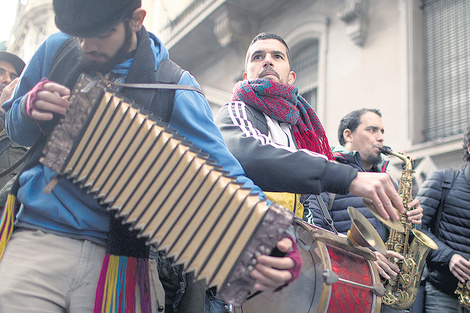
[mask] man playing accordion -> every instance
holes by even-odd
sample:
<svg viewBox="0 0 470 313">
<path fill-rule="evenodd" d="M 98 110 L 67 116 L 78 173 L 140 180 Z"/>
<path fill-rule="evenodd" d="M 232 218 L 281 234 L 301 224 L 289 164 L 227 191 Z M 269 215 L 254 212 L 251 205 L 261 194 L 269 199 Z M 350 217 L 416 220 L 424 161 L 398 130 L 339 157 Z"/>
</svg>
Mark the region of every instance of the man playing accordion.
<svg viewBox="0 0 470 313">
<path fill-rule="evenodd" d="M 22 76 L 11 100 L 5 103 L 7 132 L 13 141 L 26 146 L 38 142 L 25 165 L 11 196 L 16 197 L 20 205 L 11 239 L 2 238 L 2 256 L 0 262 L 0 312 L 93 312 L 105 311 L 109 308 L 95 300 L 95 295 L 102 297 L 104 292 L 98 287 L 102 265 L 106 265 L 106 253 L 114 253 L 112 245 L 113 239 L 129 239 L 126 247 L 120 246 L 120 255 L 146 259 L 146 244 L 126 233 L 115 232 L 113 226 L 120 226 L 92 195 L 65 179 L 60 180 L 49 195 L 42 191 L 57 174 L 38 162 L 43 145 L 51 130 L 70 105 L 69 97 L 79 75 L 84 72 L 92 76 L 104 76 L 109 82 L 142 83 L 154 83 L 156 70 L 161 62 L 168 58 L 168 51 L 157 37 L 146 31 L 142 25 L 146 12 L 142 9 L 140 0 L 54 0 L 55 22 L 61 32 L 52 35 L 39 47 Z M 244 176 L 243 169 L 230 153 L 213 121 L 208 103 L 200 93 L 188 90 L 177 90 L 174 97 L 174 107 L 167 122 L 183 136 L 206 153 L 241 183 L 263 198 L 260 189 Z M 255 289 L 277 289 L 293 277 L 288 270 L 295 265 L 290 257 L 272 257 L 265 255 L 258 258 L 258 264 L 251 274 L 256 281 Z M 148 272 L 149 295 L 140 294 L 141 301 L 131 300 L 126 311 L 140 311 L 163 312 L 165 308 L 163 293 L 154 261 L 150 260 Z M 153 106 L 154 91 L 124 89 L 120 92 L 144 107 Z M 184 72 L 178 84 L 199 87 L 196 81 L 188 72 Z M 292 250 L 292 240 L 282 239 L 277 246 L 283 253 Z M 123 305 L 123 299 L 112 299 L 110 306 Z M 130 272 L 127 283 L 134 278 Z"/>
</svg>

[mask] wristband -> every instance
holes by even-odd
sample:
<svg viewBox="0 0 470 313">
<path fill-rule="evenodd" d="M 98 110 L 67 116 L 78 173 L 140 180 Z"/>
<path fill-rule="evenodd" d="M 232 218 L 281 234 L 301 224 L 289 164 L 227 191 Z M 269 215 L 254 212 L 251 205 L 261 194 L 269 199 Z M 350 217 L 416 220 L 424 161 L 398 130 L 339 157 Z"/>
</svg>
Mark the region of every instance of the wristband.
<svg viewBox="0 0 470 313">
<path fill-rule="evenodd" d="M 37 100 L 38 96 L 37 94 L 45 89 L 43 85 L 49 82 L 51 82 L 46 78 L 42 78 L 40 82 L 39 82 L 32 88 L 28 94 L 25 105 L 26 107 L 26 112 L 29 117 L 33 118 L 32 115 L 32 109 L 36 109 L 35 102 Z"/>
<path fill-rule="evenodd" d="M 293 268 L 287 269 L 291 274 L 292 276 L 290 280 L 286 282 L 283 286 L 281 286 L 274 291 L 279 291 L 283 289 L 300 276 L 300 274 L 302 266 L 302 258 L 299 250 L 295 240 L 291 237 L 290 236 L 286 238 L 288 238 L 292 241 L 293 247 L 293 249 L 286 254 L 286 257 L 288 257 L 292 259 L 294 263 L 294 264 Z"/>
</svg>

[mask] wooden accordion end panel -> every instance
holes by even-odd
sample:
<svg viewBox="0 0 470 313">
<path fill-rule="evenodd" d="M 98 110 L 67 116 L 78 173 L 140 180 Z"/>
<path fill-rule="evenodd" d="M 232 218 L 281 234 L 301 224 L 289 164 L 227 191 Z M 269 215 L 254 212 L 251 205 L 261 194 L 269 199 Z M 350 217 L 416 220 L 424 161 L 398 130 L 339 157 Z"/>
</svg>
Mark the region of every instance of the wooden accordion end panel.
<svg viewBox="0 0 470 313">
<path fill-rule="evenodd" d="M 106 88 L 106 82 L 94 80 L 83 74 L 72 92 L 70 109 L 54 129 L 44 149 L 40 162 L 58 173 L 60 177 L 70 180 L 94 195 L 108 210 L 112 210 L 142 236 L 146 238 L 148 244 L 153 244 L 173 258 L 177 264 L 183 264 L 186 271 L 193 271 L 198 279 L 204 279 L 209 287 L 217 286 L 220 298 L 236 306 L 241 304 L 249 294 L 254 283 L 250 275 L 257 255 L 270 253 L 293 219 L 291 212 L 276 204 L 268 205 L 241 185 L 192 145 L 162 123 L 157 121 Z"/>
</svg>

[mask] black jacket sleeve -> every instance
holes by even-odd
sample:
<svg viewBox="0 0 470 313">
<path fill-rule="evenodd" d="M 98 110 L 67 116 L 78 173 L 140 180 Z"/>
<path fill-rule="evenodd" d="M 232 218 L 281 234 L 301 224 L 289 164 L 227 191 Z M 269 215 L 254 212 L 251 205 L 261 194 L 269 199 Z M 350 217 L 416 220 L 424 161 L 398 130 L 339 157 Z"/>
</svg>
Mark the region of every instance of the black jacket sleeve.
<svg viewBox="0 0 470 313">
<path fill-rule="evenodd" d="M 266 191 L 288 192 L 306 194 L 319 194 L 324 191 L 342 194 L 346 194 L 352 181 L 357 175 L 357 170 L 349 166 L 329 161 L 321 155 L 303 149 L 299 150 L 294 150 L 284 146 L 278 145 L 270 140 L 268 136 L 260 132 L 257 126 L 262 123 L 259 112 L 241 102 L 232 102 L 222 106 L 219 110 L 215 120 L 232 154 L 238 159 L 245 171 L 247 176 L 253 180 L 259 187 Z"/>
</svg>

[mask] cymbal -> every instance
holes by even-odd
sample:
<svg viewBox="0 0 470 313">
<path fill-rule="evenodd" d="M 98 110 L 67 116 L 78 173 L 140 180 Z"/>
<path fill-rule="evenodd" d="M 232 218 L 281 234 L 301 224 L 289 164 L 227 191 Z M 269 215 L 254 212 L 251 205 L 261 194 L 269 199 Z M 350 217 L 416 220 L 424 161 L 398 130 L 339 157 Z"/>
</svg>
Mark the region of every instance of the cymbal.
<svg viewBox="0 0 470 313">
<path fill-rule="evenodd" d="M 362 198 L 363 201 L 366 206 L 382 223 L 395 230 L 399 232 L 404 232 L 405 230 L 403 224 L 399 221 L 401 220 L 394 220 L 390 219 L 386 220 L 383 218 L 377 210 L 371 199 L 366 198 Z M 398 210 L 395 209 L 397 212 L 399 214 Z"/>
</svg>

